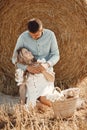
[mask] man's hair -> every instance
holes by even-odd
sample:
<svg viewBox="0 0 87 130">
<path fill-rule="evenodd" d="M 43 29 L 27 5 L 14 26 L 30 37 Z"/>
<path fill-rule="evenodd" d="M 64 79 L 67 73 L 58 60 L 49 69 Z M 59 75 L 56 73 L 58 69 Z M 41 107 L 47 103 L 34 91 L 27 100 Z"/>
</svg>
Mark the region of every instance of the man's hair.
<svg viewBox="0 0 87 130">
<path fill-rule="evenodd" d="M 40 19 L 35 18 L 31 19 L 28 23 L 28 28 L 29 32 L 34 33 L 36 33 L 38 31 L 40 31 L 38 30 L 42 27 L 42 23 Z"/>
</svg>

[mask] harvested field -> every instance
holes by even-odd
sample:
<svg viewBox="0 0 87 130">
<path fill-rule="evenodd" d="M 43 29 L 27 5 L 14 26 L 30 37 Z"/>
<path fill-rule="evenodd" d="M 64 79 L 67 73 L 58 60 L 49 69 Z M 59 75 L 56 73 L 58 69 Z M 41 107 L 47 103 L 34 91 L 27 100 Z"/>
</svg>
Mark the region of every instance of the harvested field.
<svg viewBox="0 0 87 130">
<path fill-rule="evenodd" d="M 78 105 L 77 109 L 74 114 L 71 118 L 62 119 L 60 120 L 54 117 L 53 109 L 51 108 L 49 108 L 45 109 L 45 112 L 39 111 L 39 110 L 35 108 L 34 110 L 28 111 L 25 108 L 25 107 L 18 104 L 18 97 L 14 97 L 14 98 L 10 96 L 4 95 L 0 95 L 0 103 L 3 103 L 0 106 L 0 130 L 87 130 L 87 96 L 87 78 L 85 78 L 85 79 L 78 83 L 77 86 L 79 89 L 80 87 L 80 100 L 82 103 L 79 102 Z M 3 98 L 7 100 L 7 102 L 1 102 L 1 98 Z M 12 101 L 13 99 L 13 103 L 12 105 Z M 6 104 L 3 104 L 4 103 Z"/>
<path fill-rule="evenodd" d="M 13 129 L 18 130 L 86 130 L 87 128 L 87 110 L 86 112 L 87 107 L 84 109 L 78 110 L 72 118 L 65 119 L 63 120 L 59 120 L 55 118 L 54 119 L 53 112 L 52 110 L 46 110 L 48 111 L 44 113 L 36 112 L 36 110 L 29 112 L 29 113 L 25 111 L 25 109 L 18 105 L 16 105 L 13 109 L 7 106 L 4 106 L 0 107 L 0 129 L 3 130 L 15 130 Z"/>
</svg>

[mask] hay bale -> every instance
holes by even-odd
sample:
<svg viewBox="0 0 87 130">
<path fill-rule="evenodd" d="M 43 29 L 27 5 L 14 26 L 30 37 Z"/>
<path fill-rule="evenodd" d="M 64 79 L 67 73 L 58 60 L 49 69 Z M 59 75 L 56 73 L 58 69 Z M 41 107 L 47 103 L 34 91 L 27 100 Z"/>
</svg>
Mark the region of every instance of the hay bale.
<svg viewBox="0 0 87 130">
<path fill-rule="evenodd" d="M 64 85 L 65 86 L 69 86 L 72 84 L 74 84 L 81 78 L 86 74 L 87 70 L 87 57 L 86 59 L 87 53 L 87 37 L 86 39 L 87 33 L 87 0 L 50 0 L 52 1 L 46 0 L 17 0 L 19 1 L 11 0 L 0 0 L 0 19 L 1 17 L 0 24 L 0 35 L 1 39 L 0 44 L 0 86 L 1 89 L 0 89 L 6 93 L 17 93 L 17 88 L 15 89 L 14 72 L 14 67 L 11 62 L 12 53 L 15 46 L 16 41 L 20 33 L 24 31 L 27 27 L 26 25 L 29 19 L 33 17 L 37 17 L 41 19 L 44 23 L 44 27 L 48 28 L 54 31 L 58 40 L 59 44 L 60 54 L 61 58 L 59 62 L 55 67 L 56 75 L 56 84 L 60 86 Z M 7 88 L 9 88 L 9 91 L 7 91 Z M 16 91 L 12 92 L 14 91 L 12 90 L 16 90 Z"/>
</svg>

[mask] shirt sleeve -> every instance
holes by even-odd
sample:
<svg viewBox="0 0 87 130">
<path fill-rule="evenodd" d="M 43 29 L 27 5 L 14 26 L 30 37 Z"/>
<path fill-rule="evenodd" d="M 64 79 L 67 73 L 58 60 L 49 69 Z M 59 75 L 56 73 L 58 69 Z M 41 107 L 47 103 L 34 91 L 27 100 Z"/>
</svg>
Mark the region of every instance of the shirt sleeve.
<svg viewBox="0 0 87 130">
<path fill-rule="evenodd" d="M 50 66 L 54 66 L 59 60 L 60 59 L 59 50 L 56 38 L 54 33 L 52 31 L 51 42 L 51 46 L 50 57 L 48 61 L 46 62 L 48 62 Z"/>
<path fill-rule="evenodd" d="M 19 63 L 17 63 L 17 51 L 20 48 L 24 47 L 24 40 L 22 35 L 20 35 L 17 41 L 14 51 L 13 51 L 12 62 L 14 65 L 16 64 L 18 68 L 21 68 L 22 70 L 26 70 L 27 67 L 27 65 L 19 64 Z M 17 64 L 16 63 L 17 63 Z"/>
</svg>

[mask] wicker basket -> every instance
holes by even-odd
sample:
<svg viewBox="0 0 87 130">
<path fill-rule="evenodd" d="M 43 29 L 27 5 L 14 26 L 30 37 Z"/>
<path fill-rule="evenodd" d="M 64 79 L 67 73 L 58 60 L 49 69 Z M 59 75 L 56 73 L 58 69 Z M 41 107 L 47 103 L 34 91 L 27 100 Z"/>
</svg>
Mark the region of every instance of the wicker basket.
<svg viewBox="0 0 87 130">
<path fill-rule="evenodd" d="M 69 98 L 71 99 L 67 99 L 63 101 L 56 101 L 52 103 L 54 113 L 55 117 L 64 118 L 70 117 L 73 116 L 75 109 L 76 111 L 76 107 L 77 99 L 79 98 Z"/>
<path fill-rule="evenodd" d="M 59 100 L 54 102 L 52 102 L 52 105 L 55 117 L 60 118 L 67 118 L 73 116 L 73 115 L 75 111 L 76 110 L 78 97 L 73 97 L 71 98 L 67 98 L 63 100 Z"/>
</svg>

